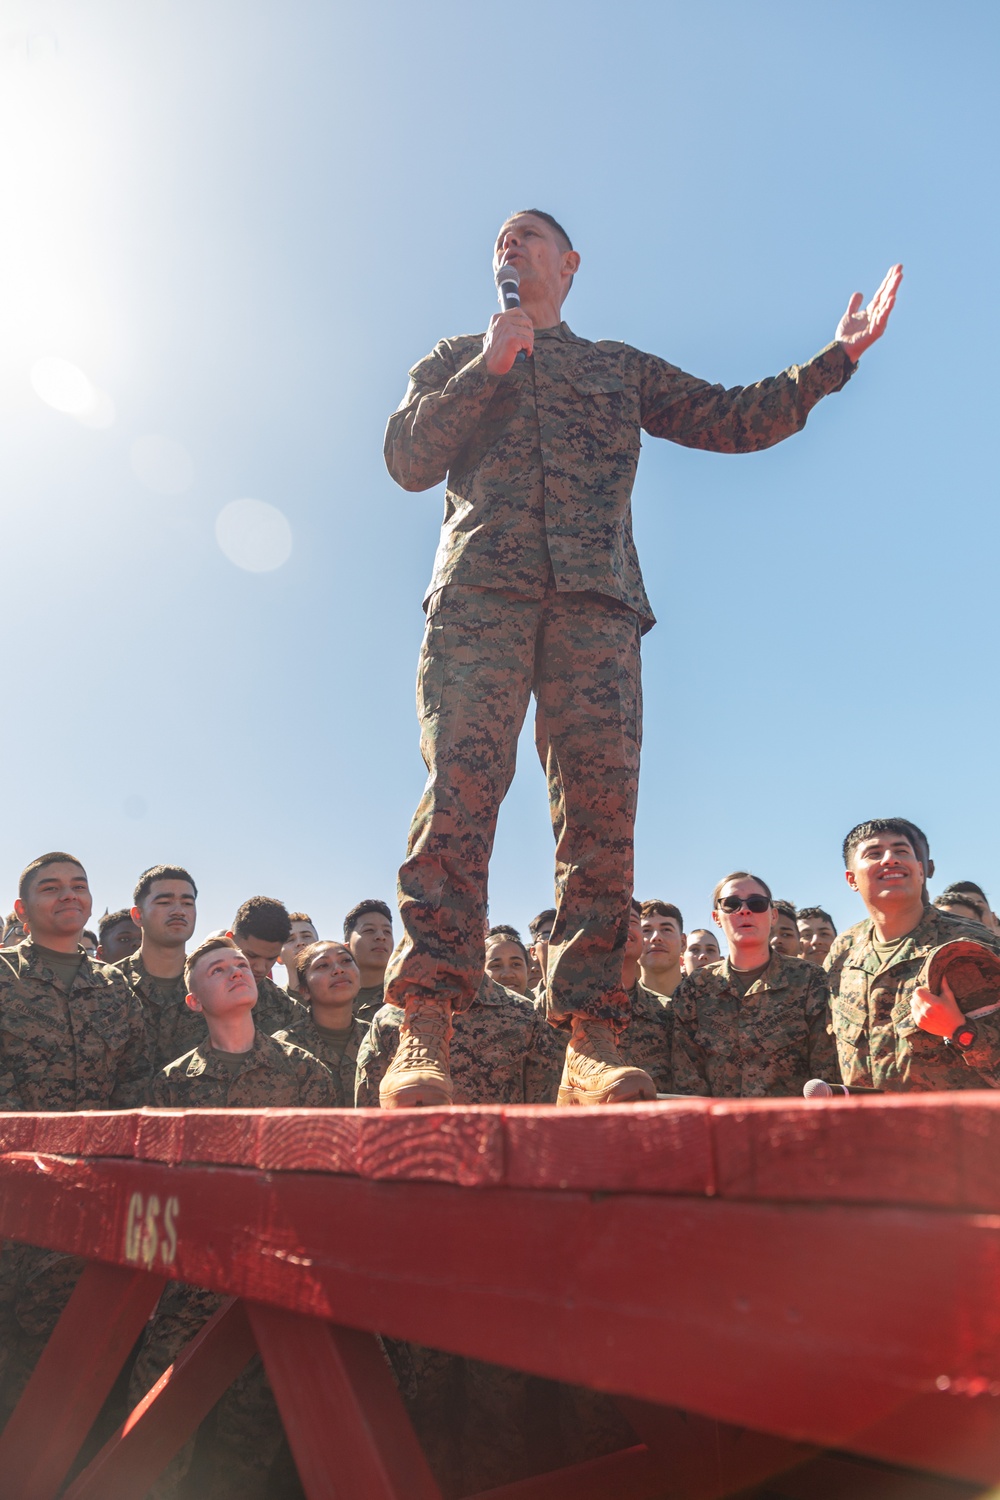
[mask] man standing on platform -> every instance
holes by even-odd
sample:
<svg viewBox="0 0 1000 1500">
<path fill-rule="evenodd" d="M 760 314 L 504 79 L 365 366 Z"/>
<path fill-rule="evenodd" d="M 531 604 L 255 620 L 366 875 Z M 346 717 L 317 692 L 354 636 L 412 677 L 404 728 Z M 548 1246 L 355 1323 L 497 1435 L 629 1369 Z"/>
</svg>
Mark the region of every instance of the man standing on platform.
<svg viewBox="0 0 1000 1500">
<path fill-rule="evenodd" d="M 734 453 L 762 450 L 800 430 L 816 401 L 846 384 L 860 355 L 883 332 L 903 272 L 894 266 L 865 311 L 856 293 L 830 345 L 809 362 L 747 388 L 712 386 L 624 343 L 582 340 L 562 321 L 561 308 L 581 261 L 564 229 L 546 212 L 526 209 L 509 217 L 496 239 L 492 264 L 517 268 L 521 305 L 493 316 L 486 334 L 445 339 L 411 371 L 407 395 L 388 423 L 384 452 L 391 475 L 408 491 L 423 491 L 447 479 L 444 525 L 425 604 L 427 620 L 418 673 L 421 748 L 430 775 L 412 827 L 397 890 L 406 938 L 387 968 L 386 1001 L 404 1007 L 399 1049 L 381 1084 L 382 1107 L 449 1103 L 451 1014 L 471 1004 L 482 978 L 488 865 L 499 806 L 513 778 L 517 739 L 532 691 L 537 699 L 536 744 L 546 772 L 556 843 L 557 914 L 549 952 L 547 1006 L 550 1020 L 570 1026 L 561 1101 L 594 1105 L 654 1096 L 653 1082 L 643 1070 L 623 1064 L 616 1042 L 629 1010 L 620 978 L 633 882 L 632 857 L 641 729 L 639 636 L 654 624 L 632 538 L 630 502 L 642 431 L 705 450 Z"/>
</svg>

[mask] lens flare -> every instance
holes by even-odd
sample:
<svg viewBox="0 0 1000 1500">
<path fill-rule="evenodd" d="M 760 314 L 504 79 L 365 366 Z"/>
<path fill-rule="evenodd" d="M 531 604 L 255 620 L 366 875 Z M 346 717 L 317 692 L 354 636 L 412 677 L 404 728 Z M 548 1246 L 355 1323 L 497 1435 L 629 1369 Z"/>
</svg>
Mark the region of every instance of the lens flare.
<svg viewBox="0 0 1000 1500">
<path fill-rule="evenodd" d="M 216 519 L 215 535 L 222 552 L 236 566 L 251 572 L 271 571 L 281 567 L 290 557 L 293 542 L 291 527 L 283 512 L 270 504 L 254 499 L 246 498 L 232 501 L 223 508 Z"/>
</svg>

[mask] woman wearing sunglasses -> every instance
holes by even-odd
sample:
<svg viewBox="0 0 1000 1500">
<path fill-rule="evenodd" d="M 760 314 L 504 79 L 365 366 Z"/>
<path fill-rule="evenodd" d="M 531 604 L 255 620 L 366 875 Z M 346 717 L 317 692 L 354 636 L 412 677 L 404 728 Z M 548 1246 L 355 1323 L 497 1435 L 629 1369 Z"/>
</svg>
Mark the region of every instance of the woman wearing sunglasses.
<svg viewBox="0 0 1000 1500">
<path fill-rule="evenodd" d="M 736 871 L 718 883 L 713 894 L 713 919 L 728 944 L 728 956 L 682 979 L 673 996 L 675 1089 L 680 1093 L 718 1097 L 801 1096 L 804 1083 L 811 1078 L 841 1080 L 830 1024 L 829 994 L 825 972 L 804 960 L 772 952 L 769 945 L 775 915 L 771 893 L 764 881 L 746 871 Z"/>
</svg>

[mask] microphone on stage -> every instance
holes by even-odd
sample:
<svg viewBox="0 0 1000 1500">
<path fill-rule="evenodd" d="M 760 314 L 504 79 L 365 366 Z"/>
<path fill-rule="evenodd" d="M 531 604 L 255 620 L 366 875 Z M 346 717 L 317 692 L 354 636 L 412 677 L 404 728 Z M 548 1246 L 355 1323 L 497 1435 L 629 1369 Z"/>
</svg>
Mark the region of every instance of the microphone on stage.
<svg viewBox="0 0 1000 1500">
<path fill-rule="evenodd" d="M 884 1091 L 862 1086 L 847 1085 L 840 1083 L 832 1085 L 821 1079 L 811 1079 L 804 1084 L 803 1091 L 803 1096 L 808 1099 L 853 1096 L 868 1096 L 880 1094 Z"/>
<path fill-rule="evenodd" d="M 519 285 L 520 273 L 515 263 L 504 264 L 498 267 L 495 277 L 501 309 L 507 311 L 520 307 Z M 525 350 L 518 350 L 514 363 L 526 360 Z"/>
</svg>

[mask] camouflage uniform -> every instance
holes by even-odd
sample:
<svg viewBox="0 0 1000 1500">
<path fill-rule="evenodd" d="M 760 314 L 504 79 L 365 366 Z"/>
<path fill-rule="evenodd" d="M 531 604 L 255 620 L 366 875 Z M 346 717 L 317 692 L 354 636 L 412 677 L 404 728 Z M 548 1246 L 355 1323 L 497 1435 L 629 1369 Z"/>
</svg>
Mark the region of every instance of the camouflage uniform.
<svg viewBox="0 0 1000 1500">
<path fill-rule="evenodd" d="M 712 386 L 626 344 L 580 340 L 564 324 L 535 333 L 534 355 L 500 378 L 487 372 L 479 334 L 444 340 L 411 371 L 406 397 L 388 424 L 384 454 L 391 474 L 406 490 L 422 491 L 447 478 L 444 524 L 426 600 L 427 622 L 418 675 L 421 748 L 429 773 L 399 878 L 400 908 L 407 940 L 387 972 L 386 999 L 401 1003 L 409 992 L 428 992 L 460 1011 L 471 1003 L 482 971 L 486 879 L 498 808 L 512 780 L 517 739 L 532 691 L 537 698 L 536 741 L 546 772 L 555 835 L 557 915 L 549 952 L 548 1004 L 553 1018 L 576 1012 L 622 1021 L 628 1009 L 619 979 L 632 883 L 632 844 L 641 733 L 639 634 L 653 624 L 632 537 L 630 501 L 642 430 L 693 447 L 732 453 L 763 449 L 801 429 L 815 401 L 845 384 L 854 367 L 835 343 L 807 364 L 747 388 Z"/>
<path fill-rule="evenodd" d="M 363 1022 L 367 1026 L 384 1004 L 384 983 L 374 986 L 364 986 L 360 988 L 353 1007 L 353 1012 L 356 1019 Z"/>
<path fill-rule="evenodd" d="M 873 922 L 868 918 L 837 937 L 825 962 L 831 993 L 833 1024 L 844 1082 L 891 1092 L 913 1090 L 956 1090 L 1000 1087 L 1000 1012 L 976 1021 L 978 1040 L 966 1053 L 946 1045 L 941 1038 L 918 1029 L 910 1013 L 910 999 L 920 984 L 920 972 L 932 950 L 956 939 L 968 939 L 1000 953 L 1000 941 L 991 930 L 928 905 L 919 924 L 885 964 L 872 946 Z"/>
<path fill-rule="evenodd" d="M 815 1076 L 835 1083 L 840 1077 L 830 1026 L 829 994 L 823 971 L 803 960 L 773 953 L 765 971 L 743 995 L 738 982 L 734 982 L 728 957 L 683 978 L 671 1001 L 674 1018 L 673 1055 L 676 1092 L 718 1097 L 801 1096 L 804 1083 Z"/>
<path fill-rule="evenodd" d="M 163 1068 L 153 1083 L 153 1102 L 157 1107 L 193 1109 L 198 1108 L 325 1107 L 337 1104 L 337 1086 L 324 1065 L 309 1053 L 256 1031 L 252 1050 L 239 1070 L 230 1069 L 208 1043 Z M 205 1500 L 254 1500 L 265 1493 L 268 1472 L 280 1447 L 283 1429 L 259 1356 L 254 1358 L 217 1404 L 204 1437 L 209 1445 Z M 173 1281 L 165 1289 L 145 1332 L 130 1383 L 130 1404 L 135 1406 L 224 1300 L 221 1295 Z M 148 1493 L 159 1500 L 175 1494 L 191 1464 L 195 1439 L 189 1440 Z"/>
<path fill-rule="evenodd" d="M 618 1040 L 618 1050 L 625 1064 L 643 1069 L 653 1080 L 659 1093 L 674 1093 L 672 1053 L 673 1015 L 672 1000 L 649 989 L 638 980 L 628 993 L 630 1005 L 630 1017 Z"/>
<path fill-rule="evenodd" d="M 470 1008 L 454 1014 L 454 1033 L 450 1046 L 454 1104 L 515 1103 L 555 1103 L 565 1044 L 546 1023 L 542 1011 L 526 998 L 484 977 Z M 355 1101 L 359 1107 L 379 1107 L 379 1085 L 397 1050 L 403 1010 L 387 1003 L 376 1016 L 359 1052 Z"/>
<path fill-rule="evenodd" d="M 329 1070 L 337 1090 L 339 1107 L 353 1107 L 359 1050 L 369 1031 L 369 1023 L 355 1019 L 352 1024 L 352 1030 L 342 1055 L 337 1049 L 329 1035 L 316 1025 L 311 1011 L 305 1011 L 304 1016 L 293 1025 L 274 1034 L 275 1041 L 293 1044 L 319 1059 Z"/>
<path fill-rule="evenodd" d="M 30 938 L 0 954 L 0 1111 L 56 1111 L 130 1109 L 147 1103 L 151 1072 L 151 1048 L 140 1008 L 117 970 L 82 955 L 80 967 L 69 989 L 47 964 Z M 0 1254 L 0 1426 L 16 1402 L 82 1270 L 84 1260 L 38 1247 L 7 1241 Z"/>
<path fill-rule="evenodd" d="M 141 1004 L 146 1023 L 154 1044 L 154 1066 L 158 1070 L 205 1042 L 207 1031 L 204 1016 L 188 1008 L 184 1000 L 187 992 L 183 974 L 168 980 L 150 975 L 142 960 L 140 950 L 116 964 Z M 257 1029 L 269 1035 L 281 1027 L 290 1025 L 302 1011 L 302 1007 L 270 980 L 258 980 L 258 999 L 253 1013 Z"/>
</svg>

